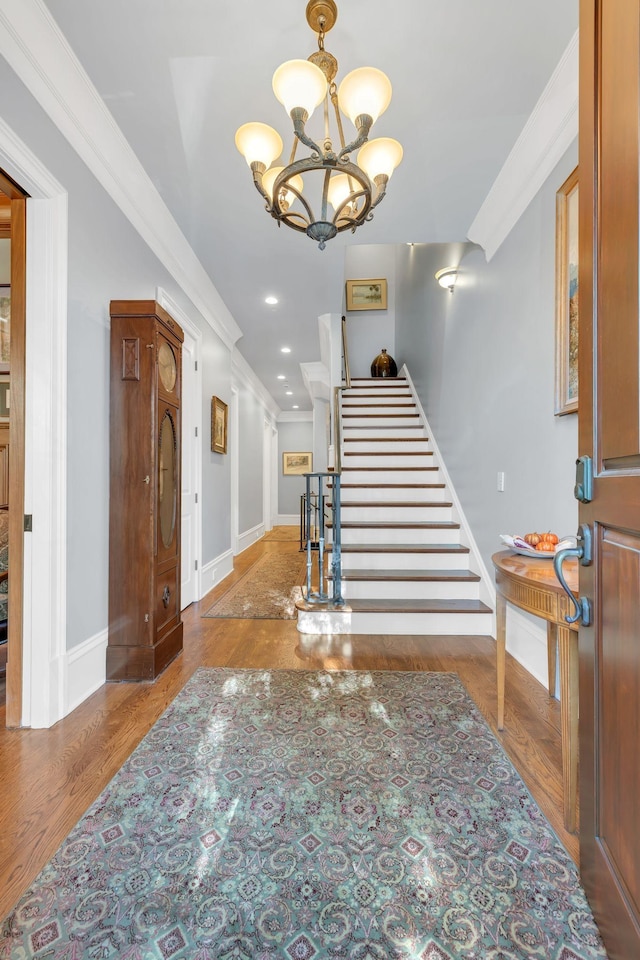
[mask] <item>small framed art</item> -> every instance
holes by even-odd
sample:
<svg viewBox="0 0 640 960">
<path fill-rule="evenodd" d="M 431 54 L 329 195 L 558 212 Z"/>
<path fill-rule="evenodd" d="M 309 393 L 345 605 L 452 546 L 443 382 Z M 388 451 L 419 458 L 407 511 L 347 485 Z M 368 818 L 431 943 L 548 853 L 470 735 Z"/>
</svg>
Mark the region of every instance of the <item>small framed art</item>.
<svg viewBox="0 0 640 960">
<path fill-rule="evenodd" d="M 359 279 L 346 281 L 346 311 L 387 310 L 387 279 Z"/>
<path fill-rule="evenodd" d="M 217 397 L 213 396 L 211 404 L 211 451 L 217 453 L 226 454 L 227 450 L 227 435 L 228 405 L 222 401 Z"/>
<path fill-rule="evenodd" d="M 302 475 L 312 472 L 312 452 L 283 452 L 283 475 Z"/>
</svg>

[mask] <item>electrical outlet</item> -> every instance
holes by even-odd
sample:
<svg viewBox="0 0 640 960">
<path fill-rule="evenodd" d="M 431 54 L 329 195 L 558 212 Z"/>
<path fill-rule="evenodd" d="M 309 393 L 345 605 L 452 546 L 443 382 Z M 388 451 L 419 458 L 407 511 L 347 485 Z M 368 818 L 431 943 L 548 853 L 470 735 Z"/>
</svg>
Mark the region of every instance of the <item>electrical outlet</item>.
<svg viewBox="0 0 640 960">
<path fill-rule="evenodd" d="M 505 488 L 505 473 L 501 471 L 497 473 L 497 492 L 504 492 Z"/>
</svg>

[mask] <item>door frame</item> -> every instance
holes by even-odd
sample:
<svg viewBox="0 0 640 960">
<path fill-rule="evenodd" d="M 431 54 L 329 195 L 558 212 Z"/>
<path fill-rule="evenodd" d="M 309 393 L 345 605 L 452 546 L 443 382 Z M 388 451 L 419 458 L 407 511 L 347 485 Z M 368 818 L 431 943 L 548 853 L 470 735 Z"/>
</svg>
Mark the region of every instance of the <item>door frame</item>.
<svg viewBox="0 0 640 960">
<path fill-rule="evenodd" d="M 67 601 L 67 457 L 67 307 L 68 229 L 67 192 L 7 124 L 0 117 L 0 166 L 29 196 L 26 202 L 26 321 L 24 419 L 25 469 L 12 480 L 24 490 L 24 512 L 34 518 L 33 531 L 24 537 L 22 623 L 22 660 L 8 687 L 7 726 L 49 727 L 65 714 L 67 705 L 66 645 Z"/>
</svg>

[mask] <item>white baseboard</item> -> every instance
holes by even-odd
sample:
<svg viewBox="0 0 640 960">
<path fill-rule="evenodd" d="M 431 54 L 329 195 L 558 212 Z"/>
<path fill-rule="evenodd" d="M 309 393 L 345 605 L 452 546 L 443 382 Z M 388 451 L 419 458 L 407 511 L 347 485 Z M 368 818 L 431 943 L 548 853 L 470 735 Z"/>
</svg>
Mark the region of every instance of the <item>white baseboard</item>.
<svg viewBox="0 0 640 960">
<path fill-rule="evenodd" d="M 229 549 L 202 567 L 201 586 L 202 592 L 199 599 L 202 599 L 214 586 L 218 584 L 233 571 L 233 551 Z"/>
<path fill-rule="evenodd" d="M 237 536 L 235 555 L 240 554 L 259 539 L 265 535 L 265 527 L 264 523 L 261 523 Z"/>
<path fill-rule="evenodd" d="M 507 603 L 507 621 L 506 625 L 507 651 L 546 688 L 548 687 L 547 635 L 546 622 Z"/>
<path fill-rule="evenodd" d="M 108 630 L 104 629 L 80 644 L 66 652 L 66 690 L 64 716 L 69 714 L 93 693 L 106 682 L 106 654 L 108 639 Z"/>
<path fill-rule="evenodd" d="M 282 514 L 278 514 L 274 519 L 274 526 L 286 525 L 297 526 L 300 524 L 300 518 L 299 514 L 287 515 Z"/>
</svg>

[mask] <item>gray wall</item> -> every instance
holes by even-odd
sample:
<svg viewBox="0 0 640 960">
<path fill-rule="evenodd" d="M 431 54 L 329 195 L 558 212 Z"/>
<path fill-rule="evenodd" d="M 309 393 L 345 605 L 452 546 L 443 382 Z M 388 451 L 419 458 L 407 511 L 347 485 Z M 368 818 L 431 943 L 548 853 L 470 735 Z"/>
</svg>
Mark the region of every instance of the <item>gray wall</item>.
<svg viewBox="0 0 640 960">
<path fill-rule="evenodd" d="M 278 514 L 300 516 L 300 497 L 305 491 L 305 478 L 298 476 L 284 476 L 282 472 L 282 458 L 283 452 L 300 452 L 313 451 L 313 425 L 311 420 L 278 422 Z M 317 468 L 314 462 L 313 467 Z"/>
<path fill-rule="evenodd" d="M 396 344 L 400 362 L 406 362 L 445 462 L 485 562 L 500 548 L 499 533 L 523 534 L 531 530 L 553 530 L 562 535 L 574 534 L 577 526 L 577 506 L 573 496 L 574 468 L 577 451 L 577 416 L 554 417 L 555 285 L 555 193 L 577 163 L 577 145 L 570 149 L 489 264 L 482 251 L 472 245 L 427 245 L 397 248 Z M 460 279 L 452 295 L 438 286 L 433 276 L 437 269 L 459 261 Z M 505 492 L 497 492 L 497 471 L 505 472 Z"/>
<path fill-rule="evenodd" d="M 356 244 L 345 248 L 345 275 L 347 279 L 367 279 L 382 278 L 387 280 L 388 288 L 388 310 L 345 312 L 347 319 L 347 338 L 351 376 L 356 377 L 369 377 L 371 364 L 382 348 L 386 348 L 389 355 L 396 359 L 395 320 L 396 287 L 395 272 L 395 246 Z M 346 298 L 343 305 L 346 311 Z"/>
<path fill-rule="evenodd" d="M 264 414 L 263 408 L 253 393 L 243 385 L 239 385 L 238 400 L 239 446 L 239 477 L 238 510 L 240 535 L 254 528 L 263 521 L 263 492 L 263 458 Z"/>
<path fill-rule="evenodd" d="M 68 192 L 69 228 L 68 338 L 68 515 L 67 556 L 68 648 L 107 628 L 109 464 L 109 300 L 114 299 L 154 299 L 157 285 L 162 286 L 203 333 L 203 431 L 207 437 L 212 393 L 227 401 L 230 395 L 231 355 L 148 247 L 5 63 L 0 58 L 0 88 L 2 92 L 2 116 Z M 229 505 L 229 458 L 207 453 L 208 443 L 203 442 L 202 509 L 203 513 L 203 565 L 230 548 Z"/>
</svg>

